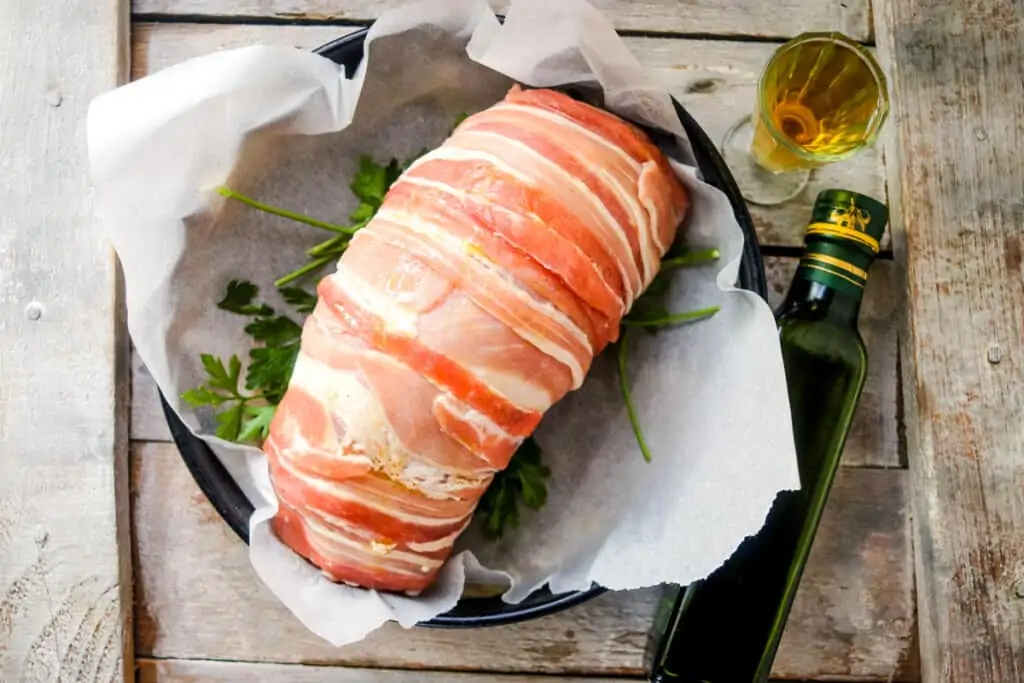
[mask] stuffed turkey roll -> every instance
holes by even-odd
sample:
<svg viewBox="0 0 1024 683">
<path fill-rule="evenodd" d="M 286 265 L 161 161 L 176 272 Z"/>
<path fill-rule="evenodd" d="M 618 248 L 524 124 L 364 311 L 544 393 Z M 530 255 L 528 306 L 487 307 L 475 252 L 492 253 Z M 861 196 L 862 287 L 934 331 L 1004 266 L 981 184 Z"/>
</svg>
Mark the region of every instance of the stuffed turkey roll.
<svg viewBox="0 0 1024 683">
<path fill-rule="evenodd" d="M 420 158 L 392 185 L 375 217 L 355 235 L 333 273 L 319 281 L 317 307 L 304 323 L 299 358 L 264 445 L 280 507 L 272 527 L 285 544 L 320 568 L 330 579 L 362 587 L 416 594 L 431 584 L 496 472 L 501 471 L 550 406 L 581 385 L 596 355 L 618 337 L 621 319 L 653 279 L 689 207 L 688 196 L 663 155 L 640 129 L 611 114 L 551 90 L 513 88 L 501 102 L 464 120 L 441 146 Z"/>
</svg>

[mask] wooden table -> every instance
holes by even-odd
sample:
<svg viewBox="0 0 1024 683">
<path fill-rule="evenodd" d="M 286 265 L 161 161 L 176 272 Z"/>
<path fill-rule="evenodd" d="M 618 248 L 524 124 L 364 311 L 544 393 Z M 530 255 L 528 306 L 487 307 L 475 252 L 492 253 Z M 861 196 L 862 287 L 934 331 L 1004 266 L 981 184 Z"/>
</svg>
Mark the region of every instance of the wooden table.
<svg viewBox="0 0 1024 683">
<path fill-rule="evenodd" d="M 136 0 L 130 14 L 126 0 L 7 1 L 0 6 L 0 255 L 0 681 L 382 681 L 589 681 L 642 676 L 642 653 L 660 590 L 610 594 L 562 614 L 514 626 L 468 631 L 384 628 L 360 644 L 335 650 L 308 633 L 254 578 L 243 544 L 229 531 L 190 478 L 167 434 L 151 379 L 127 346 L 116 266 L 107 244 L 91 227 L 82 122 L 88 98 L 116 84 L 218 48 L 270 41 L 309 49 L 365 24 L 394 3 L 372 0 Z M 895 109 L 880 149 L 818 172 L 803 195 L 780 208 L 751 207 L 767 257 L 772 303 L 778 302 L 794 270 L 804 223 L 817 190 L 837 185 L 888 198 L 893 218 L 882 256 L 873 269 L 861 320 L 872 363 L 866 393 L 774 671 L 787 680 L 1012 682 L 1024 680 L 1024 168 L 1024 12 L 1010 0 L 881 0 L 871 8 L 866 0 L 598 0 L 635 52 L 717 141 L 737 115 L 752 107 L 757 72 L 780 42 L 805 30 L 838 29 L 875 48 L 889 76 Z"/>
</svg>

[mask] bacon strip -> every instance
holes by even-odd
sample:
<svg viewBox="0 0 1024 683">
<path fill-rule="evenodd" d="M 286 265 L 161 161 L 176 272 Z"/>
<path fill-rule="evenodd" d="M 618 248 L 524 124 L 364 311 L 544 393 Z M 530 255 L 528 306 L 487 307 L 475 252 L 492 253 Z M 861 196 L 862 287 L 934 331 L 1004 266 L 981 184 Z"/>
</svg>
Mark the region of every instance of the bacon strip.
<svg viewBox="0 0 1024 683">
<path fill-rule="evenodd" d="M 689 207 L 688 196 L 663 155 L 640 129 L 610 114 L 551 90 L 525 90 L 514 86 L 502 102 L 465 120 L 443 145 L 420 158 L 390 189 L 377 215 L 355 237 L 333 273 L 319 282 L 319 303 L 304 324 L 299 359 L 264 446 L 280 508 L 272 526 L 283 542 L 322 570 L 332 580 L 379 590 L 419 593 L 431 584 L 472 515 L 484 491 L 548 408 L 581 384 L 596 355 L 617 338 L 621 318 L 652 280 Z"/>
</svg>

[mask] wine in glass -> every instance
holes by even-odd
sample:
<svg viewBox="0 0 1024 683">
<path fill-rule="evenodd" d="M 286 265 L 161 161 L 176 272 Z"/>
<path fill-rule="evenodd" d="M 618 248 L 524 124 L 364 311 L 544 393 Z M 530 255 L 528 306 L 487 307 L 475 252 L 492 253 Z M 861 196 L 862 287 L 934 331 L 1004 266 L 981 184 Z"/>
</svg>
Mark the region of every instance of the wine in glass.
<svg viewBox="0 0 1024 683">
<path fill-rule="evenodd" d="M 768 62 L 759 79 L 754 113 L 743 118 L 730 128 L 723 141 L 723 155 L 745 198 L 754 204 L 771 205 L 788 201 L 801 192 L 807 183 L 811 169 L 851 157 L 873 143 L 888 114 L 889 102 L 885 77 L 878 63 L 867 50 L 840 32 L 803 34 L 780 46 Z"/>
</svg>

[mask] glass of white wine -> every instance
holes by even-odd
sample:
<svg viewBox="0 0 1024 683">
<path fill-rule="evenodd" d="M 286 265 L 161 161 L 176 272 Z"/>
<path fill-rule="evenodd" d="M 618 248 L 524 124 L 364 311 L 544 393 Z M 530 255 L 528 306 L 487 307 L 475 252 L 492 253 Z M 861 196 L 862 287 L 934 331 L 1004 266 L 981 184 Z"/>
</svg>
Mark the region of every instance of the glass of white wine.
<svg viewBox="0 0 1024 683">
<path fill-rule="evenodd" d="M 778 47 L 759 78 L 755 111 L 732 126 L 723 140 L 723 156 L 745 198 L 754 204 L 771 205 L 785 202 L 799 194 L 807 184 L 811 169 L 851 157 L 874 143 L 889 111 L 889 101 L 885 76 L 880 66 L 869 52 L 849 37 L 837 32 L 803 34 Z"/>
</svg>

